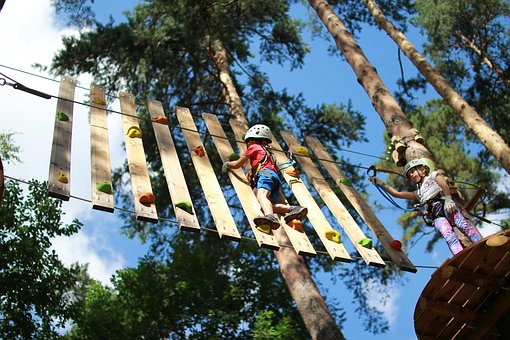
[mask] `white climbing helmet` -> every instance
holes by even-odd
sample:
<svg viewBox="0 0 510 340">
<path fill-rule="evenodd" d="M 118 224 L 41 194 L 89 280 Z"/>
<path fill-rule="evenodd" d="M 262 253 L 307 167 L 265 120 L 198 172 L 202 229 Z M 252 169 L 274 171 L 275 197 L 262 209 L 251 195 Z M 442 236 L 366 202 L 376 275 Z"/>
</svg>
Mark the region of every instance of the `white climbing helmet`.
<svg viewBox="0 0 510 340">
<path fill-rule="evenodd" d="M 271 129 L 267 126 L 262 124 L 257 124 L 248 129 L 244 137 L 244 139 L 245 143 L 248 139 L 264 139 L 271 143 L 272 139 Z"/>
<path fill-rule="evenodd" d="M 404 168 L 403 175 L 407 177 L 407 175 L 408 171 L 415 167 L 420 166 L 424 166 L 428 168 L 429 172 L 430 172 L 434 171 L 435 167 L 433 161 L 427 158 L 420 158 L 412 160 L 411 160 L 406 164 Z"/>
</svg>

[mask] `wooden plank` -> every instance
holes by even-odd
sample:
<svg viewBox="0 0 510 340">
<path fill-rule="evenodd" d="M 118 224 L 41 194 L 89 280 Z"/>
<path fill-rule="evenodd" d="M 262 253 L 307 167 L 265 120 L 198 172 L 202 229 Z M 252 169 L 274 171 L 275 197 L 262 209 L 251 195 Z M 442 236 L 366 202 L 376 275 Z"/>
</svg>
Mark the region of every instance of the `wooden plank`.
<svg viewBox="0 0 510 340">
<path fill-rule="evenodd" d="M 71 149 L 72 133 L 73 111 L 73 103 L 75 91 L 76 81 L 73 77 L 62 76 L 59 91 L 59 98 L 57 103 L 55 119 L 53 140 L 51 153 L 48 186 L 48 195 L 57 198 L 68 201 L 70 197 L 70 192 L 71 176 L 70 172 L 71 168 Z"/>
<path fill-rule="evenodd" d="M 161 102 L 151 99 L 147 99 L 148 110 L 152 119 L 152 124 L 161 159 L 166 180 L 173 206 L 176 219 L 179 229 L 190 231 L 200 231 L 200 227 L 195 214 L 195 210 L 193 206 L 191 196 L 189 192 L 174 143 L 167 123 L 160 123 L 154 120 L 157 117 L 165 116 Z M 181 202 L 187 202 L 190 206 L 190 212 L 176 206 L 176 204 Z"/>
<path fill-rule="evenodd" d="M 317 138 L 309 136 L 305 137 L 306 142 L 310 147 L 326 169 L 335 182 L 338 183 L 340 188 L 351 204 L 376 236 L 387 253 L 395 264 L 402 270 L 415 273 L 417 270 L 402 250 L 396 250 L 392 248 L 390 244 L 393 238 L 373 212 L 354 187 L 340 184 L 339 180 L 346 178 L 334 160 Z"/>
<path fill-rule="evenodd" d="M 310 157 L 302 156 L 294 152 L 295 157 L 319 194 L 339 223 L 349 238 L 360 255 L 368 265 L 379 267 L 383 267 L 387 266 L 374 247 L 366 248 L 359 244 L 359 241 L 365 238 L 367 238 L 354 219 L 349 213 L 338 197 L 313 162 Z M 292 133 L 287 131 L 281 131 L 281 136 L 291 150 L 292 150 L 300 145 Z"/>
<path fill-rule="evenodd" d="M 156 223 L 158 222 L 157 210 L 155 203 L 144 204 L 140 202 L 140 197 L 145 194 L 153 194 L 147 164 L 145 158 L 143 143 L 141 138 L 132 138 L 128 136 L 129 129 L 140 129 L 136 113 L 136 106 L 134 98 L 132 94 L 124 92 L 119 93 L 122 116 L 122 121 L 128 164 L 131 180 L 132 192 L 135 210 L 136 219 Z"/>
<path fill-rule="evenodd" d="M 228 175 L 230 179 L 248 219 L 253 232 L 259 244 L 268 236 L 274 238 L 274 235 L 268 235 L 257 230 L 253 220 L 256 216 L 261 215 L 261 209 L 259 204 L 253 191 L 245 179 L 245 172 L 241 168 L 237 169 L 230 169 Z M 234 151 L 217 117 L 211 114 L 203 113 L 204 120 L 216 146 L 219 154 L 223 161 L 226 161 L 228 156 L 234 152 Z M 315 256 L 316 254 L 310 241 L 304 232 L 300 232 L 287 225 L 284 221 L 282 216 L 279 216 L 280 222 L 288 236 L 297 254 L 304 255 Z M 276 239 L 273 240 L 277 243 Z"/>
<path fill-rule="evenodd" d="M 316 232 L 324 245 L 327 252 L 333 260 L 347 262 L 351 262 L 352 260 L 343 244 L 332 241 L 326 238 L 326 231 L 331 230 L 332 227 L 308 190 L 301 180 L 293 177 L 283 172 L 283 176 L 286 182 L 290 187 L 300 205 L 308 208 L 308 216 L 307 216 Z M 273 135 L 271 147 L 275 150 L 274 155 L 278 164 L 284 163 L 289 161 Z M 230 123 L 233 129 L 237 139 L 242 139 L 242 135 L 247 131 L 247 125 L 240 121 L 231 119 Z M 292 170 L 293 166 L 287 169 Z"/>
<path fill-rule="evenodd" d="M 176 107 L 176 114 L 196 171 L 210 209 L 214 221 L 217 227 L 219 237 L 229 239 L 236 241 L 240 239 L 240 235 L 227 203 L 220 185 L 215 174 L 192 117 L 189 109 L 182 107 Z M 201 157 L 194 152 L 196 147 L 202 147 L 204 150 L 204 156 Z"/>
<path fill-rule="evenodd" d="M 114 202 L 112 180 L 109 146 L 106 105 L 104 87 L 92 83 L 90 87 L 90 97 L 91 101 L 90 114 L 90 132 L 91 154 L 91 184 L 92 208 L 99 210 L 110 212 L 114 212 Z M 110 190 L 98 190 L 98 186 L 104 188 Z"/>
<path fill-rule="evenodd" d="M 480 318 L 470 322 L 464 316 L 454 313 L 444 313 L 450 309 L 444 307 L 442 310 L 422 308 L 418 303 L 415 310 L 415 331 L 420 338 L 424 335 L 439 338 L 471 338 L 474 332 L 480 332 L 476 338 L 483 338 L 483 334 L 496 334 L 497 330 L 490 329 L 498 320 L 491 320 L 501 318 L 509 307 L 507 297 L 494 299 L 495 290 L 510 274 L 510 251 L 505 243 L 498 243 L 491 247 L 495 238 L 501 239 L 510 236 L 510 231 L 506 231 L 498 235 L 487 238 L 470 247 L 465 249 L 453 258 L 448 260 L 433 274 L 431 279 L 421 294 L 421 298 L 447 303 L 453 306 L 459 306 L 468 310 L 485 311 Z M 469 271 L 473 275 L 468 275 Z M 488 318 L 490 314 L 493 318 Z"/>
</svg>

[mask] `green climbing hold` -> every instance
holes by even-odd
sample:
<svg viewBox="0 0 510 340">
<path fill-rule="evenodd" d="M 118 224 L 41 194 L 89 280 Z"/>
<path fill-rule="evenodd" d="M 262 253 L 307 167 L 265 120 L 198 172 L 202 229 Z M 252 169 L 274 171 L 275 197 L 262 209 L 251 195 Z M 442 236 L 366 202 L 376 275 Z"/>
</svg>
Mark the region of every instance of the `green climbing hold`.
<svg viewBox="0 0 510 340">
<path fill-rule="evenodd" d="M 357 243 L 364 247 L 370 249 L 372 248 L 372 240 L 370 238 L 366 237 L 362 239 Z"/>
<path fill-rule="evenodd" d="M 112 194 L 113 193 L 112 186 L 109 182 L 104 181 L 98 184 L 97 183 L 96 189 L 101 192 L 108 194 Z"/>
<path fill-rule="evenodd" d="M 339 183 L 347 186 L 352 186 L 352 181 L 348 178 L 341 178 L 339 181 Z"/>
<path fill-rule="evenodd" d="M 57 117 L 59 121 L 69 121 L 69 116 L 65 113 L 61 111 L 57 112 Z"/>
<path fill-rule="evenodd" d="M 235 152 L 231 154 L 227 157 L 228 162 L 229 161 L 235 161 L 239 159 L 240 158 L 239 154 L 238 154 Z"/>
<path fill-rule="evenodd" d="M 187 201 L 183 201 L 181 202 L 177 202 L 175 206 L 189 213 L 189 214 L 193 214 L 192 206 L 191 202 Z"/>
</svg>

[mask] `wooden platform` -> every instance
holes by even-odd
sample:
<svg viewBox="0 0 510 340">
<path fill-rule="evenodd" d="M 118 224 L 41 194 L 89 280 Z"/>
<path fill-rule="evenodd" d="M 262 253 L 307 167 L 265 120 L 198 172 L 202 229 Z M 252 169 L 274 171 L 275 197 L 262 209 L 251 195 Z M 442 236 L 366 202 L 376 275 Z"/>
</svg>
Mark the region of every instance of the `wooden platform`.
<svg viewBox="0 0 510 340">
<path fill-rule="evenodd" d="M 460 253 L 448 260 L 432 275 L 431 279 L 423 291 L 416 306 L 414 315 L 415 329 L 418 339 L 510 339 L 510 231 L 505 231 L 489 237 L 465 249 Z"/>
</svg>

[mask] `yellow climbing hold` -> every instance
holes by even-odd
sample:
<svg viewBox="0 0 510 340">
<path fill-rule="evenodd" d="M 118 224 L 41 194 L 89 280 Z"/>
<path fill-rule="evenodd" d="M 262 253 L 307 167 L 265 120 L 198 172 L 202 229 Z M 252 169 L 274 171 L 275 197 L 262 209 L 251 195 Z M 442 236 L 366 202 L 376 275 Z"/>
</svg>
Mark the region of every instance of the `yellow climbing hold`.
<svg viewBox="0 0 510 340">
<path fill-rule="evenodd" d="M 305 156 L 309 156 L 309 152 L 307 148 L 303 146 L 297 146 L 293 148 L 294 152 L 295 152 L 301 155 Z"/>
<path fill-rule="evenodd" d="M 67 184 L 68 182 L 68 178 L 64 172 L 63 170 L 59 170 L 58 172 L 57 179 L 59 182 Z"/>
<path fill-rule="evenodd" d="M 259 231 L 264 233 L 267 234 L 271 234 L 271 227 L 267 224 L 261 224 L 256 227 Z"/>
<path fill-rule="evenodd" d="M 325 235 L 327 239 L 337 243 L 341 243 L 341 238 L 339 232 L 335 231 L 337 230 L 330 229 L 325 232 Z"/>
<path fill-rule="evenodd" d="M 108 194 L 112 194 L 113 193 L 112 186 L 109 182 L 104 181 L 96 185 L 96 189 L 101 192 Z"/>
<path fill-rule="evenodd" d="M 357 243 L 364 247 L 370 249 L 372 248 L 372 240 L 370 238 L 366 237 L 362 239 Z"/>
<path fill-rule="evenodd" d="M 69 121 L 69 116 L 65 113 L 61 111 L 57 112 L 57 119 L 60 121 Z"/>
<path fill-rule="evenodd" d="M 139 127 L 133 126 L 128 129 L 127 134 L 130 138 L 140 138 L 142 137 L 142 133 Z"/>
<path fill-rule="evenodd" d="M 92 101 L 93 104 L 100 105 L 106 105 L 106 103 L 104 99 L 98 98 L 94 98 Z"/>
<path fill-rule="evenodd" d="M 193 214 L 192 206 L 191 202 L 187 201 L 182 201 L 177 203 L 176 202 L 175 206 L 189 213 L 189 214 Z"/>
</svg>

